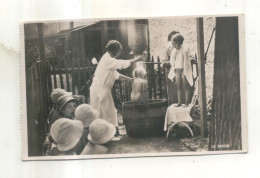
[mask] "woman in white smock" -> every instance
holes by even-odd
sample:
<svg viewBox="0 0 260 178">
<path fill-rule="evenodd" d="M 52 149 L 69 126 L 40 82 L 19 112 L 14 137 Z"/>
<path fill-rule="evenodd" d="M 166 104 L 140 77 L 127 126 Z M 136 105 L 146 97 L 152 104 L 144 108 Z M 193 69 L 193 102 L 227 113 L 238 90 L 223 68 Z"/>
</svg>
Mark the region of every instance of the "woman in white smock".
<svg viewBox="0 0 260 178">
<path fill-rule="evenodd" d="M 119 135 L 118 128 L 117 110 L 116 110 L 112 96 L 111 91 L 115 80 L 118 79 L 131 81 L 133 79 L 118 73 L 116 70 L 119 69 L 124 69 L 135 63 L 135 62 L 143 60 L 142 56 L 134 59 L 128 60 L 120 60 L 116 59 L 120 54 L 122 50 L 122 46 L 117 40 L 112 40 L 107 43 L 106 47 L 107 51 L 102 57 L 96 69 L 91 87 L 90 88 L 90 105 L 95 109 L 99 111 L 99 118 L 106 120 L 112 124 L 117 128 L 117 135 Z"/>
</svg>

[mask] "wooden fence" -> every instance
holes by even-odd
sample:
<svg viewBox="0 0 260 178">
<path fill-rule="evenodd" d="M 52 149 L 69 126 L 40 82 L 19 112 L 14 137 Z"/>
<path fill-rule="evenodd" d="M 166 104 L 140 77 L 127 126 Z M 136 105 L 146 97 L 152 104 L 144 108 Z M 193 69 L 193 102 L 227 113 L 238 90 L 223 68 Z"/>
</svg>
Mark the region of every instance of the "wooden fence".
<svg viewBox="0 0 260 178">
<path fill-rule="evenodd" d="M 67 61 L 61 58 L 57 58 L 57 63 L 50 66 L 50 73 L 52 89 L 57 88 L 62 88 L 69 92 L 71 92 L 74 94 L 85 95 L 83 96 L 88 97 L 88 88 L 86 84 L 91 78 L 94 73 L 95 69 L 95 67 L 90 65 L 89 60 L 87 57 L 86 59 L 80 58 L 72 58 L 72 62 L 69 66 Z"/>
<path fill-rule="evenodd" d="M 27 107 L 27 115 L 28 137 L 28 150 L 29 156 L 39 156 L 43 154 L 43 150 L 42 143 L 44 142 L 46 134 L 49 130 L 47 121 L 48 115 L 52 105 L 49 95 L 50 91 L 49 85 L 50 79 L 47 75 L 43 75 L 49 72 L 47 70 L 43 61 L 38 61 L 32 66 L 26 70 L 26 85 Z"/>
</svg>

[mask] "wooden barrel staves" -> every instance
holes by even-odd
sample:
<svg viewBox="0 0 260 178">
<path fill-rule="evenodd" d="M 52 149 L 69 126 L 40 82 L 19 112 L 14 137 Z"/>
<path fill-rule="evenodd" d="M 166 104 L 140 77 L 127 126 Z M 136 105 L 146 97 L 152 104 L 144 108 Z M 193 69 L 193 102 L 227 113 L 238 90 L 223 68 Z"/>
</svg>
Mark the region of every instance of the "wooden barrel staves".
<svg viewBox="0 0 260 178">
<path fill-rule="evenodd" d="M 163 130 L 164 122 L 167 106 L 167 100 L 165 99 L 158 99 L 156 100 L 146 100 L 146 102 L 141 104 L 135 104 L 131 102 L 127 102 L 123 103 L 122 113 L 123 117 L 123 122 L 126 128 L 126 131 L 129 137 L 140 137 L 155 136 L 159 136 L 163 134 Z"/>
</svg>

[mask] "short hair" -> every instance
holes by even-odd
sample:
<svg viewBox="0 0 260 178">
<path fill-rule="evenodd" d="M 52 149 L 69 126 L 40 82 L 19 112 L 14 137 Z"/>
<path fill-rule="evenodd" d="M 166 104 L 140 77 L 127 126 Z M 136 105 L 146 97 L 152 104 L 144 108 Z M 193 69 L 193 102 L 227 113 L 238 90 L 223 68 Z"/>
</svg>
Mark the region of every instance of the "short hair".
<svg viewBox="0 0 260 178">
<path fill-rule="evenodd" d="M 146 72 L 145 68 L 141 67 L 136 67 L 133 72 L 133 77 L 136 78 L 140 78 L 144 79 L 147 73 Z"/>
<path fill-rule="evenodd" d="M 115 56 L 118 51 L 121 50 L 122 50 L 122 45 L 116 40 L 112 40 L 108 41 L 108 42 L 106 46 L 107 51 L 112 55 Z"/>
<path fill-rule="evenodd" d="M 180 33 L 177 31 L 173 31 L 168 34 L 168 39 L 167 37 L 168 41 L 171 41 L 173 35 Z"/>
<path fill-rule="evenodd" d="M 183 44 L 184 38 L 182 35 L 178 34 L 176 34 L 175 36 L 174 34 L 172 41 L 179 44 Z"/>
</svg>

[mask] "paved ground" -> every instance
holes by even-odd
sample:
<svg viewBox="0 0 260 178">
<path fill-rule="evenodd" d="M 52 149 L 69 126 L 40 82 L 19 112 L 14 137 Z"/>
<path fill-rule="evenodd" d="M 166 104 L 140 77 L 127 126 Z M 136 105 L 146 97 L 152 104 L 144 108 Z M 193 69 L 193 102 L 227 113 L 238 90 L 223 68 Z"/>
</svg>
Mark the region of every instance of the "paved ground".
<svg viewBox="0 0 260 178">
<path fill-rule="evenodd" d="M 177 152 L 190 151 L 188 148 L 183 145 L 179 138 L 176 138 L 172 136 L 167 139 L 164 137 L 159 137 L 139 138 L 132 138 L 127 136 L 125 127 L 123 124 L 122 117 L 119 113 L 119 130 L 121 137 L 122 137 L 120 141 L 112 142 L 110 144 L 111 151 L 109 152 L 112 154 L 118 154 L 123 153 L 121 154 L 132 153 L 146 153 L 167 152 Z"/>
<path fill-rule="evenodd" d="M 110 142 L 111 154 L 115 154 L 138 153 L 147 153 L 170 152 L 178 152 L 201 151 L 208 151 L 208 138 L 204 138 L 200 137 L 200 126 L 199 120 L 195 119 L 193 125 L 191 125 L 194 134 L 194 138 L 190 136 L 190 132 L 185 128 L 178 127 L 172 130 L 171 134 L 170 134 L 168 139 L 165 138 L 165 136 L 156 137 L 140 138 L 132 138 L 127 135 L 125 126 L 123 124 L 122 115 L 118 113 L 119 125 L 119 131 L 121 136 L 121 140 L 119 141 Z M 208 124 L 209 127 L 209 121 Z"/>
<path fill-rule="evenodd" d="M 209 141 L 208 138 L 196 137 L 192 137 L 194 138 L 182 139 L 181 138 L 181 143 L 187 148 L 192 151 L 202 152 L 203 151 L 208 151 L 208 145 Z"/>
</svg>

